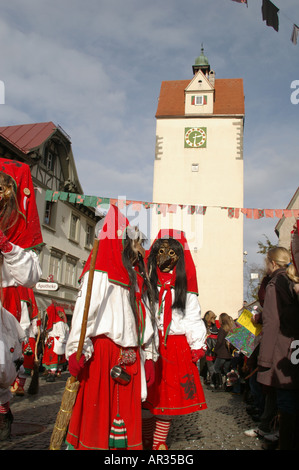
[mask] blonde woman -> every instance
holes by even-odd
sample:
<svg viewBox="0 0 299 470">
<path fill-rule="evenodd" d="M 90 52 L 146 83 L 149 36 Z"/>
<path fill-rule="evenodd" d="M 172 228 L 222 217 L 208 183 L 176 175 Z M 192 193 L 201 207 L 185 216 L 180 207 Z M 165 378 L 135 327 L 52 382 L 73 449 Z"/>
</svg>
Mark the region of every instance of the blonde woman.
<svg viewBox="0 0 299 470">
<path fill-rule="evenodd" d="M 266 269 L 270 279 L 267 285 L 262 316 L 263 324 L 263 330 L 258 359 L 258 372 L 257 379 L 261 384 L 276 388 L 277 404 L 279 414 L 279 446 L 280 450 L 294 449 L 298 450 L 299 440 L 299 365 L 296 359 L 295 349 L 299 343 L 299 302 L 294 288 L 299 282 L 298 274 L 293 264 L 290 252 L 281 246 L 269 250 L 266 259 Z"/>
</svg>

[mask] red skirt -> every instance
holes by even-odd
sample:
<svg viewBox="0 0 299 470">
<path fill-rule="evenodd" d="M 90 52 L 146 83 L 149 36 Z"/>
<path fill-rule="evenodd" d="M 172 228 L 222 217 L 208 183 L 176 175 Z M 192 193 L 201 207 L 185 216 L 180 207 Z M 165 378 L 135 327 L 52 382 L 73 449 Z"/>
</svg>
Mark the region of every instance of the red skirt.
<svg viewBox="0 0 299 470">
<path fill-rule="evenodd" d="M 14 286 L 10 286 L 8 287 L 2 287 L 1 290 L 1 300 L 3 307 L 7 310 L 15 317 L 18 322 L 20 322 L 21 318 L 21 312 L 22 310 L 20 296 L 18 289 Z"/>
<path fill-rule="evenodd" d="M 30 337 L 28 343 L 24 344 L 23 347 L 23 352 L 24 360 L 23 365 L 25 369 L 25 371 L 28 375 L 34 368 L 35 356 L 35 346 L 36 342 L 35 338 Z"/>
<path fill-rule="evenodd" d="M 169 335 L 167 339 L 166 348 L 161 337 L 159 350 L 160 354 L 158 361 L 156 363 L 156 369 L 155 382 L 148 390 L 147 403 L 143 406 L 156 415 L 184 415 L 207 408 L 203 388 L 201 384 L 199 373 L 196 364 L 192 362 L 191 350 L 184 335 Z"/>
<path fill-rule="evenodd" d="M 125 385 L 117 384 L 110 376 L 110 369 L 117 364 L 120 354 L 120 347 L 104 335 L 93 338 L 94 353 L 92 357 L 86 364 L 79 377 L 80 385 L 71 417 L 66 441 L 77 450 L 109 450 L 109 437 L 112 424 L 118 414 L 124 422 L 127 435 L 127 450 L 142 450 L 142 420 L 140 357 L 136 348 L 137 359 L 133 365 L 126 365 L 126 372 L 132 376 L 129 383 Z"/>
<path fill-rule="evenodd" d="M 42 363 L 45 368 L 48 369 L 53 370 L 57 369 L 62 369 L 63 365 L 67 363 L 65 355 L 57 355 L 54 351 L 54 339 L 53 337 L 49 337 L 45 345 Z"/>
</svg>

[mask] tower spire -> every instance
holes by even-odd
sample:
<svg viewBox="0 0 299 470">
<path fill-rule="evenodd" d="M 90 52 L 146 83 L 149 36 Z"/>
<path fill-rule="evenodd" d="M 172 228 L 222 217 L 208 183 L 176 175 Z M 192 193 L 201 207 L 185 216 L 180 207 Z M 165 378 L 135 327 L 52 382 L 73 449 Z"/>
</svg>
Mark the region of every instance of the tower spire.
<svg viewBox="0 0 299 470">
<path fill-rule="evenodd" d="M 192 67 L 194 76 L 200 69 L 205 75 L 208 75 L 210 71 L 210 65 L 208 59 L 204 54 L 204 50 L 203 43 L 201 45 L 201 54 L 195 59 L 195 63 Z"/>
</svg>

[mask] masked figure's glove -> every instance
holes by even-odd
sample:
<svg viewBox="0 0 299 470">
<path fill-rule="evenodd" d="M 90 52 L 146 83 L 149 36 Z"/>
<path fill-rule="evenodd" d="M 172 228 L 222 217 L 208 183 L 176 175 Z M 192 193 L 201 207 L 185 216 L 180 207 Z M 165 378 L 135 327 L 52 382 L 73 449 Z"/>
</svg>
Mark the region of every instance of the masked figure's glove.
<svg viewBox="0 0 299 470">
<path fill-rule="evenodd" d="M 192 361 L 195 363 L 199 360 L 205 356 L 205 351 L 204 349 L 200 349 L 198 350 L 191 350 L 192 357 Z"/>
<path fill-rule="evenodd" d="M 76 358 L 76 353 L 73 353 L 69 358 L 68 363 L 68 367 L 69 371 L 72 376 L 77 377 L 83 369 L 85 364 L 85 357 L 83 354 L 78 362 Z"/>
</svg>

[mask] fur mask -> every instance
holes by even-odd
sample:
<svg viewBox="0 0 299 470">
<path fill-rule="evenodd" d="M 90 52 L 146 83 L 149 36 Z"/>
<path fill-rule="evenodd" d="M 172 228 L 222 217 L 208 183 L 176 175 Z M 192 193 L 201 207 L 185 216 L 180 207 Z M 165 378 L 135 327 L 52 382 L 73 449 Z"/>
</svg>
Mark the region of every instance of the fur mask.
<svg viewBox="0 0 299 470">
<path fill-rule="evenodd" d="M 166 240 L 163 240 L 159 249 L 156 257 L 157 265 L 162 272 L 166 272 L 167 273 L 173 270 L 177 263 L 179 259 L 179 256 L 178 251 L 179 251 L 175 245 L 177 244 L 169 241 L 170 240 L 164 239 Z"/>
</svg>

